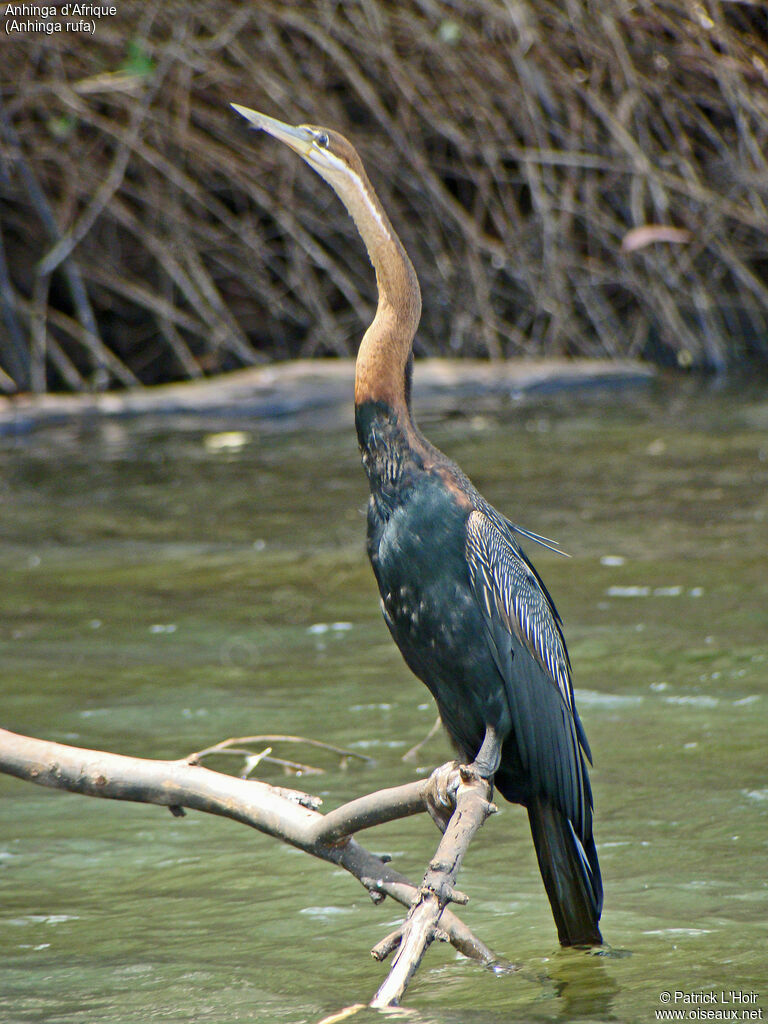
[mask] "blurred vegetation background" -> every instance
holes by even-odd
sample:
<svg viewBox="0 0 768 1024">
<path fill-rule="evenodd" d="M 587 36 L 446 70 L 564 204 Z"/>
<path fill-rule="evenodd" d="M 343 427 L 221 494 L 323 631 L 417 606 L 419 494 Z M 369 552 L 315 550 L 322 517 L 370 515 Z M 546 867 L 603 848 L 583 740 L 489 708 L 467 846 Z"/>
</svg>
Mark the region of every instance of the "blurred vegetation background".
<svg viewBox="0 0 768 1024">
<path fill-rule="evenodd" d="M 416 266 L 425 296 L 417 353 L 492 358 L 567 355 L 638 358 L 709 370 L 768 357 L 768 22 L 762 3 L 709 0 L 378 0 L 210 0 L 194 2 L 119 2 L 117 15 L 97 21 L 95 35 L 35 32 L 4 37 L 0 77 L 0 286 L 2 297 L 0 385 L 4 390 L 87 390 L 201 377 L 270 359 L 352 354 L 375 307 L 375 280 L 353 225 L 328 187 L 283 146 L 251 132 L 227 105 L 233 100 L 288 121 L 331 125 L 351 137 Z"/>
</svg>

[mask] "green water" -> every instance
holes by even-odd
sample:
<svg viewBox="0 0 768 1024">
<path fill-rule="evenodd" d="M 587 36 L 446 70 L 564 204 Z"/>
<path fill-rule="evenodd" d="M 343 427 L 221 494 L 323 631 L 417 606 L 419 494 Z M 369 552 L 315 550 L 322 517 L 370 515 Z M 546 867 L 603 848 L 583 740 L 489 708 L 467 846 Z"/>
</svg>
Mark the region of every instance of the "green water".
<svg viewBox="0 0 768 1024">
<path fill-rule="evenodd" d="M 707 1009 L 768 1010 L 768 645 L 768 399 L 758 389 L 685 394 L 675 382 L 654 391 L 575 400 L 557 397 L 424 424 L 433 440 L 459 460 L 488 498 L 522 524 L 559 540 L 572 558 L 531 550 L 564 617 L 581 711 L 595 756 L 596 832 L 606 891 L 603 933 L 617 955 L 600 957 L 558 950 L 523 811 L 508 805 L 478 835 L 459 880 L 472 899 L 461 915 L 489 945 L 521 966 L 518 973 L 497 977 L 442 946 L 432 946 L 405 1000 L 416 1022 L 655 1021 L 662 991 L 717 994 Z M 400 755 L 427 732 L 435 715 L 426 690 L 408 674 L 386 632 L 363 548 L 365 489 L 350 419 L 313 435 L 264 423 L 235 424 L 248 434 L 239 450 L 214 450 L 206 437 L 222 426 L 121 423 L 52 429 L 0 442 L 0 620 L 2 723 L 10 729 L 78 745 L 152 757 L 177 757 L 234 734 L 278 731 L 316 737 L 372 755 L 376 764 L 342 769 L 329 757 L 283 747 L 275 753 L 312 760 L 327 772 L 301 781 L 331 807 L 355 795 L 414 777 Z M 372 996 L 385 972 L 367 953 L 401 917 L 389 900 L 375 908 L 354 879 L 239 825 L 193 813 L 176 820 L 164 809 L 86 799 L 0 777 L 0 1022 L 310 1022 Z M 424 815 L 365 835 L 367 846 L 393 854 L 396 867 L 419 880 L 438 836 Z M 423 769 L 449 758 L 447 743 L 437 737 L 421 752 Z M 724 1004 L 720 992 L 758 993 L 751 1003 Z M 280 770 L 265 765 L 262 778 L 282 783 Z M 353 1020 L 380 1020 L 371 1010 Z"/>
</svg>

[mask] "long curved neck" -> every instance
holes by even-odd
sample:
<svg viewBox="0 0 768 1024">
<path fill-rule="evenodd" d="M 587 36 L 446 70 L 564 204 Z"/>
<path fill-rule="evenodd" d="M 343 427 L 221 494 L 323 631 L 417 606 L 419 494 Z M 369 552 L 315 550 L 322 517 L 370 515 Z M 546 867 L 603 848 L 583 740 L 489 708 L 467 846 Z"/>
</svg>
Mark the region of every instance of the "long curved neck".
<svg viewBox="0 0 768 1024">
<path fill-rule="evenodd" d="M 406 370 L 421 311 L 421 295 L 416 273 L 375 192 L 366 176 L 350 170 L 348 179 L 342 185 L 337 181 L 332 184 L 352 216 L 366 247 L 377 277 L 378 299 L 376 314 L 361 342 L 356 363 L 355 386 L 355 405 L 359 406 L 369 401 L 386 403 L 396 413 L 404 427 L 412 425 L 406 383 Z"/>
<path fill-rule="evenodd" d="M 364 334 L 357 356 L 355 378 L 355 404 L 360 405 L 366 401 L 381 401 L 390 406 L 398 415 L 410 421 L 409 395 L 406 383 L 406 374 L 413 341 L 421 313 L 421 294 L 415 271 L 400 241 L 392 230 L 392 236 L 377 238 L 372 246 L 363 234 L 377 278 L 378 304 L 374 319 Z"/>
</svg>

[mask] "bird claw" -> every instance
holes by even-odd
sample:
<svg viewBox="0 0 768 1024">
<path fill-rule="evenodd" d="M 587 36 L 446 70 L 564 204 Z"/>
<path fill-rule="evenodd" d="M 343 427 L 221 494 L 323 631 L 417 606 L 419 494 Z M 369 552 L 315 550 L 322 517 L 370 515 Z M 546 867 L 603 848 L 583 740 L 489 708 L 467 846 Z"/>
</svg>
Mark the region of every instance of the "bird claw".
<svg viewBox="0 0 768 1024">
<path fill-rule="evenodd" d="M 433 771 L 430 777 L 426 795 L 426 805 L 428 812 L 442 833 L 445 831 L 456 806 L 456 794 L 460 781 L 460 766 L 458 761 L 452 761 L 444 764 Z"/>
</svg>

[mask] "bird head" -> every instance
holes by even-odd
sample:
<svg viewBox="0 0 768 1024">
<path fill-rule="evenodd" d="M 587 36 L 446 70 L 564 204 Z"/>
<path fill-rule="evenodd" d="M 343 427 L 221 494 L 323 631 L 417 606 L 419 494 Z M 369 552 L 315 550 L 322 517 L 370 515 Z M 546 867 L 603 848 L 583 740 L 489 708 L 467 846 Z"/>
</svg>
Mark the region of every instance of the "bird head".
<svg viewBox="0 0 768 1024">
<path fill-rule="evenodd" d="M 295 152 L 343 197 L 352 188 L 358 190 L 363 189 L 366 178 L 362 163 L 353 146 L 339 133 L 323 127 L 305 124 L 293 126 L 246 107 L 232 103 L 233 109 L 255 127 L 266 132 L 286 145 Z"/>
<path fill-rule="evenodd" d="M 376 319 L 363 338 L 358 356 L 356 375 L 356 402 L 362 402 L 366 396 L 388 401 L 392 407 L 401 407 L 409 417 L 407 389 L 404 384 L 412 341 L 420 318 L 421 298 L 416 273 L 367 176 L 361 160 L 351 143 L 340 134 L 328 128 L 305 124 L 293 126 L 243 106 L 232 104 L 233 108 L 253 126 L 281 141 L 296 153 L 331 186 L 354 220 L 376 271 L 379 295 Z M 383 333 L 388 339 L 384 344 L 379 339 Z"/>
</svg>

